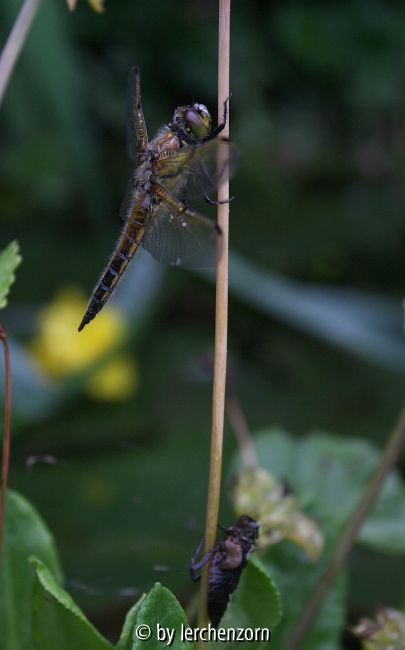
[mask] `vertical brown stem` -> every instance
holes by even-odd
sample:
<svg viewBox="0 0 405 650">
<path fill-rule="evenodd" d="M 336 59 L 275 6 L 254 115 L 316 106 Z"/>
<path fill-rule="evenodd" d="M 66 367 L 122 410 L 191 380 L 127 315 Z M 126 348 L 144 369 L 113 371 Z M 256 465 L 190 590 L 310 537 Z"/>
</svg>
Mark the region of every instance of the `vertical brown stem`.
<svg viewBox="0 0 405 650">
<path fill-rule="evenodd" d="M 205 547 L 206 551 L 212 548 L 215 544 L 218 516 L 221 479 L 224 416 L 226 383 L 227 344 L 228 302 L 228 251 L 229 229 L 229 202 L 218 205 L 217 221 L 222 231 L 221 252 L 217 266 L 216 285 L 215 346 L 213 394 L 211 449 L 205 536 Z M 219 40 L 218 63 L 218 116 L 222 115 L 224 103 L 229 96 L 230 22 L 230 12 L 231 0 L 219 0 Z M 198 624 L 200 628 L 206 626 L 208 620 L 207 605 L 208 569 L 207 565 L 202 572 Z M 221 185 L 218 191 L 218 201 L 226 200 L 229 196 L 229 183 L 227 179 Z M 222 133 L 224 137 L 229 137 L 229 114 L 227 123 Z"/>
<path fill-rule="evenodd" d="M 245 468 L 249 470 L 254 470 L 258 468 L 258 461 L 250 430 L 240 402 L 235 391 L 228 391 L 228 396 L 226 406 L 227 415 L 233 431 L 238 443 L 240 452 Z"/>
<path fill-rule="evenodd" d="M 4 426 L 2 450 L 2 472 L 1 485 L 0 508 L 0 554 L 2 549 L 5 511 L 5 499 L 7 487 L 8 474 L 10 450 L 10 431 L 11 409 L 11 370 L 9 349 L 5 331 L 0 324 L 0 339 L 3 344 L 5 363 L 5 405 Z"/>
</svg>

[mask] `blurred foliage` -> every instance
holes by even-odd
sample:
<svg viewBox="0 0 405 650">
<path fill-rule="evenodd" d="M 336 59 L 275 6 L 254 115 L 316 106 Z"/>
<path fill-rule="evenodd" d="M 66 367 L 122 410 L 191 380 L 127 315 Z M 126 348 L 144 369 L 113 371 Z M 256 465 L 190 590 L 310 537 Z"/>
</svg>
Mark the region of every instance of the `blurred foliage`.
<svg viewBox="0 0 405 650">
<path fill-rule="evenodd" d="M 187 575 L 188 560 L 203 528 L 207 474 L 211 390 L 198 368 L 212 347 L 213 286 L 205 277 L 156 266 L 140 254 L 114 297 L 126 320 L 126 335 L 116 346 L 142 378 L 136 394 L 118 404 L 95 400 L 83 391 L 94 368 L 84 369 L 66 382 L 39 369 L 30 351 L 31 340 L 39 337 L 41 316 L 64 286 L 77 286 L 88 295 L 114 244 L 120 227 L 118 209 L 129 169 L 125 154 L 126 76 L 134 62 L 141 66 L 143 103 L 150 134 L 170 118 L 175 106 L 195 98 L 216 111 L 217 2 L 213 0 L 124 0 L 106 3 L 100 16 L 81 1 L 71 13 L 64 2 L 44 0 L 8 88 L 0 116 L 0 157 L 1 247 L 18 238 L 24 258 L 9 306 L 1 313 L 11 341 L 15 434 L 10 481 L 33 499 L 54 531 L 66 572 L 68 588 L 105 634 L 116 640 L 128 605 L 164 573 L 164 582 L 184 603 L 192 592 Z M 240 0 L 232 5 L 231 134 L 240 152 L 240 170 L 232 185 L 231 230 L 232 263 L 229 344 L 231 373 L 252 430 L 279 424 L 300 438 L 307 429 L 340 431 L 343 447 L 330 437 L 310 438 L 297 454 L 292 441 L 285 437 L 294 462 L 285 462 L 283 479 L 303 478 L 296 492 L 304 509 L 321 489 L 330 500 L 318 520 L 327 533 L 327 551 L 337 527 L 342 525 L 375 463 L 378 452 L 365 439 L 382 446 L 403 399 L 402 295 L 405 192 L 403 183 L 405 141 L 404 120 L 405 6 L 397 0 L 305 0 Z M 404 588 L 396 579 L 404 570 L 400 475 L 391 477 L 380 512 L 378 506 L 363 532 L 349 568 L 327 600 L 314 647 L 338 647 L 348 593 L 349 617 L 388 602 L 399 608 Z M 278 636 L 284 633 L 322 567 L 306 564 L 300 551 L 286 544 L 270 550 L 281 592 L 288 590 L 290 605 Z M 80 340 L 72 321 L 71 344 L 57 334 L 61 354 L 73 344 L 91 350 L 97 345 L 96 323 L 89 325 L 89 341 Z M 0 39 L 3 44 L 18 11 L 17 3 L 1 3 Z M 225 439 L 225 469 L 235 446 L 228 428 Z M 56 464 L 27 463 L 28 458 L 54 454 Z M 322 465 L 329 446 L 341 455 L 340 461 Z M 220 517 L 224 525 L 232 518 L 225 496 Z M 364 439 L 354 443 L 344 437 Z"/>
<path fill-rule="evenodd" d="M 280 429 L 261 431 L 255 437 L 255 450 L 262 467 L 282 482 L 287 480 L 291 490 L 298 500 L 300 508 L 317 523 L 324 536 L 325 547 L 319 561 L 314 564 L 308 560 L 307 551 L 288 541 L 268 547 L 262 557 L 280 591 L 284 615 L 272 638 L 272 646 L 277 650 L 282 650 L 284 643 L 327 564 L 332 550 L 347 521 L 378 462 L 379 455 L 373 444 L 357 439 L 348 440 L 321 432 L 316 432 L 297 440 Z M 386 481 L 379 498 L 359 535 L 358 543 L 387 553 L 404 554 L 405 500 L 405 488 L 398 474 L 394 471 Z M 339 648 L 347 607 L 349 571 L 345 568 L 329 592 L 302 646 L 302 650 L 312 650 L 316 648 L 335 650 Z M 387 574 L 379 585 L 378 593 L 381 599 L 393 588 L 391 575 Z M 237 455 L 233 461 L 231 476 L 239 469 L 240 459 Z M 370 578 L 364 575 L 361 593 Z M 403 573 L 405 565 L 403 554 L 399 571 Z M 258 504 L 261 508 L 265 510 L 266 504 Z M 372 580 L 373 573 L 368 565 Z"/>
</svg>

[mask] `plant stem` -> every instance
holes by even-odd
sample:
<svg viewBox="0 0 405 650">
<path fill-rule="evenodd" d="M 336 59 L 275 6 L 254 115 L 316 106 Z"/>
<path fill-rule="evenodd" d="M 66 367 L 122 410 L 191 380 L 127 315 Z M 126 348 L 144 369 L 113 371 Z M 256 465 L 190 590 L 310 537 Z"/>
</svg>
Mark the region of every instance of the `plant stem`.
<svg viewBox="0 0 405 650">
<path fill-rule="evenodd" d="M 3 344 L 5 363 L 5 402 L 4 425 L 2 451 L 2 468 L 1 485 L 0 508 L 0 554 L 2 550 L 5 509 L 5 499 L 7 487 L 8 474 L 10 450 L 10 431 L 11 409 L 11 370 L 9 349 L 5 331 L 0 324 L 0 339 Z"/>
<path fill-rule="evenodd" d="M 41 0 L 25 0 L 23 7 L 22 7 L 0 56 L 0 106 L 6 90 L 12 73 L 17 60 L 26 39 L 33 20 L 40 4 Z"/>
<path fill-rule="evenodd" d="M 227 415 L 236 439 L 238 443 L 240 452 L 245 468 L 249 470 L 254 470 L 258 468 L 258 461 L 256 451 L 253 442 L 251 432 L 244 413 L 241 404 L 235 391 L 228 390 L 228 396 L 226 402 L 226 407 Z"/>
<path fill-rule="evenodd" d="M 210 465 L 205 532 L 205 550 L 213 549 L 215 543 L 218 518 L 221 479 L 223 436 L 226 383 L 228 302 L 228 251 L 229 229 L 229 203 L 218 204 L 217 221 L 222 231 L 219 260 L 217 265 L 216 282 L 215 343 L 211 446 Z M 218 62 L 218 116 L 222 115 L 224 103 L 229 96 L 230 22 L 230 10 L 231 0 L 219 0 L 219 39 Z M 206 626 L 208 621 L 207 606 L 208 566 L 203 569 L 201 581 L 198 623 L 199 628 Z M 218 201 L 225 200 L 229 197 L 229 183 L 226 179 L 218 189 Z M 227 123 L 221 134 L 225 137 L 229 137 L 229 113 Z M 200 639 L 199 646 L 203 648 L 204 644 Z"/>
<path fill-rule="evenodd" d="M 385 450 L 377 467 L 357 506 L 353 512 L 341 537 L 337 543 L 327 566 L 308 601 L 302 614 L 285 645 L 285 650 L 295 650 L 302 646 L 303 639 L 316 616 L 323 602 L 327 592 L 335 580 L 353 545 L 360 529 L 377 498 L 388 474 L 399 457 L 405 443 L 405 408 L 404 408 L 388 440 Z"/>
</svg>

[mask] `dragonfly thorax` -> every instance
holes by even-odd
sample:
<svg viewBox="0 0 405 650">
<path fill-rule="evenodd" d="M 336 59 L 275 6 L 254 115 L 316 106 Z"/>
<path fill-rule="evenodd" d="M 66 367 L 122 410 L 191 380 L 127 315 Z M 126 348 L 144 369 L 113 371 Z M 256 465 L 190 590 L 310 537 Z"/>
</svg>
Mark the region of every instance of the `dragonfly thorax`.
<svg viewBox="0 0 405 650">
<path fill-rule="evenodd" d="M 192 105 L 188 105 L 179 107 L 174 111 L 173 121 L 177 128 L 182 131 L 190 138 L 198 140 L 205 138 L 209 133 L 211 129 L 212 119 L 207 107 L 203 104 L 195 103 Z"/>
</svg>

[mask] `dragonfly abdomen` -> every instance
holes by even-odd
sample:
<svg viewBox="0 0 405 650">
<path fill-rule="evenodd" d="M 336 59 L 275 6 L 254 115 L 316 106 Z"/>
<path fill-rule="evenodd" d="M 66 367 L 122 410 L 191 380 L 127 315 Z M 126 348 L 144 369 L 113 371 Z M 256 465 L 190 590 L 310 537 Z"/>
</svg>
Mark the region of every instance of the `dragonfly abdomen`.
<svg viewBox="0 0 405 650">
<path fill-rule="evenodd" d="M 147 212 L 146 205 L 137 203 L 134 207 L 124 227 L 112 256 L 107 266 L 97 284 L 92 295 L 87 309 L 78 329 L 79 332 L 98 314 L 108 300 L 114 290 L 132 258 L 141 244 L 144 232 L 144 225 Z"/>
</svg>

